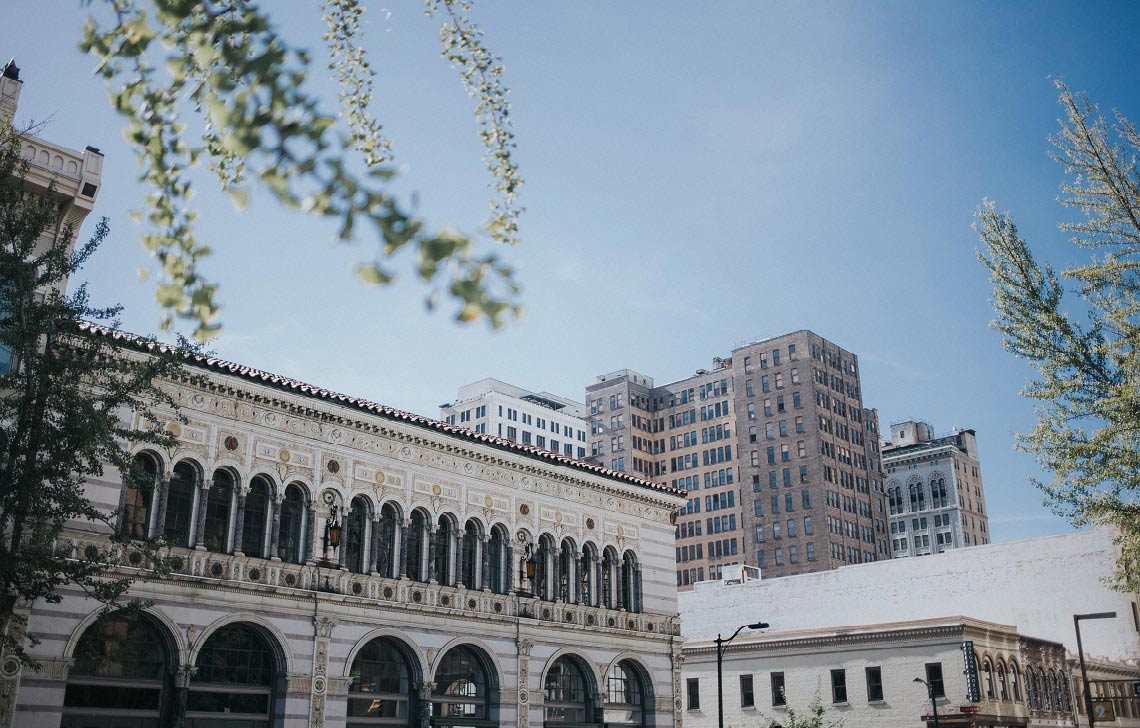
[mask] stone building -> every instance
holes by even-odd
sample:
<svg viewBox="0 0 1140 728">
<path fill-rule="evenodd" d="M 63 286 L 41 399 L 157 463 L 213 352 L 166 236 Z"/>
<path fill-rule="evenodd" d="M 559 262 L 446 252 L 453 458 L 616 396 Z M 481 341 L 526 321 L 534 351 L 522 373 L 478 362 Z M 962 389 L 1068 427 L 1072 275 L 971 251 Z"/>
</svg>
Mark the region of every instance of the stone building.
<svg viewBox="0 0 1140 728">
<path fill-rule="evenodd" d="M 1058 728 L 1075 726 L 1069 669 L 1063 645 L 1019 634 L 1017 628 L 964 617 L 946 618 L 859 626 L 742 634 L 725 648 L 723 670 L 724 728 L 752 728 L 781 722 L 790 708 L 802 712 L 817 694 L 830 720 L 842 720 L 844 728 L 879 728 L 883 726 L 934 726 L 932 701 L 927 685 L 932 686 L 940 728 L 984 728 L 1023 726 Z M 714 728 L 717 724 L 717 683 L 715 642 L 699 638 L 685 642 L 683 672 L 686 728 Z M 976 695 L 970 692 L 970 675 L 976 676 Z M 742 621 L 752 617 L 741 612 Z"/>
<path fill-rule="evenodd" d="M 935 435 L 930 424 L 911 419 L 891 423 L 891 441 L 883 446 L 882 457 L 890 516 L 890 531 L 893 557 L 926 555 L 964 546 L 987 544 L 991 541 L 975 431 L 961 428 L 944 435 Z"/>
<path fill-rule="evenodd" d="M 59 601 L 23 604 L 32 669 L 11 655 L 0 655 L 0 728 L 283 728 L 331 726 L 633 726 L 679 728 L 679 625 L 676 615 L 672 522 L 684 496 L 671 488 L 546 450 L 426 418 L 215 358 L 186 356 L 183 379 L 161 382 L 179 405 L 156 423 L 123 411 L 123 419 L 135 428 L 165 427 L 178 443 L 169 451 L 138 447 L 132 454 L 140 487 L 128 487 L 113 469 L 85 483 L 85 495 L 101 510 L 118 513 L 114 527 L 131 539 L 165 537 L 173 570 L 160 575 L 139 548 L 115 545 L 103 523 L 71 522 L 54 546 L 60 554 L 111 559 L 113 575 L 136 578 L 128 596 L 148 603 L 139 614 L 106 608 L 76 588 L 62 588 Z M 97 192 L 100 157 L 94 150 L 78 154 L 32 138 L 26 145 L 34 179 L 55 180 L 82 215 Z M 132 357 L 148 355 L 140 338 L 88 324 L 80 335 L 115 338 Z M 11 117 L 20 88 L 15 66 L 8 64 L 1 87 L 4 113 Z"/>
</svg>

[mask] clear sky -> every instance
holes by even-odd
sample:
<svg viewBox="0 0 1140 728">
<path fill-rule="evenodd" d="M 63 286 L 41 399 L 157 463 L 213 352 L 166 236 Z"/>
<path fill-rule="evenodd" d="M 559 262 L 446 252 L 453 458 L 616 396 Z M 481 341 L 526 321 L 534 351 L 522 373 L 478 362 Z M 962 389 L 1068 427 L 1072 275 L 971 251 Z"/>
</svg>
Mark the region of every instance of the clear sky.
<svg viewBox="0 0 1140 728">
<path fill-rule="evenodd" d="M 244 213 L 201 185 L 202 236 L 218 250 L 207 269 L 222 285 L 224 335 L 211 346 L 220 356 L 431 416 L 464 384 L 487 376 L 579 398 L 596 374 L 630 366 L 665 383 L 687 376 L 742 341 L 808 327 L 861 356 L 864 399 L 886 423 L 911 416 L 926 419 L 939 431 L 968 426 L 977 430 L 994 540 L 1064 532 L 1069 526 L 1047 512 L 1027 478 L 1038 473 L 1031 457 L 1013 451 L 1013 434 L 1031 425 L 1032 406 L 1018 396 L 1029 370 L 1004 352 L 991 329 L 988 279 L 976 258 L 971 215 L 984 196 L 1010 212 L 1041 255 L 1061 264 L 1077 258 L 1054 223 L 1067 213 L 1056 204 L 1061 169 L 1046 156 L 1060 113 L 1051 76 L 1140 122 L 1140 5 L 1132 3 L 713 3 L 491 2 L 478 2 L 473 15 L 506 63 L 523 177 L 522 245 L 509 253 L 525 284 L 523 321 L 502 332 L 454 324 L 445 312 L 425 313 L 422 288 L 407 281 L 379 290 L 356 283 L 351 265 L 370 256 L 373 245 L 336 246 L 329 227 L 279 209 L 263 195 Z M 97 213 L 111 217 L 112 236 L 85 272 L 96 301 L 126 303 L 125 328 L 154 333 L 160 317 L 150 281 L 140 281 L 136 270 L 150 266 L 128 212 L 142 204 L 134 163 L 92 61 L 76 49 L 84 11 L 78 0 L 11 3 L 0 24 L 0 55 L 16 58 L 25 82 L 18 120 L 51 120 L 43 136 L 71 147 L 98 146 L 107 156 Z M 369 6 L 366 41 L 380 74 L 375 106 L 406 169 L 401 182 L 432 221 L 473 232 L 487 217 L 488 193 L 468 97 L 438 52 L 437 27 L 414 0 Z M 289 32 L 323 58 L 315 2 L 266 2 Z"/>
</svg>

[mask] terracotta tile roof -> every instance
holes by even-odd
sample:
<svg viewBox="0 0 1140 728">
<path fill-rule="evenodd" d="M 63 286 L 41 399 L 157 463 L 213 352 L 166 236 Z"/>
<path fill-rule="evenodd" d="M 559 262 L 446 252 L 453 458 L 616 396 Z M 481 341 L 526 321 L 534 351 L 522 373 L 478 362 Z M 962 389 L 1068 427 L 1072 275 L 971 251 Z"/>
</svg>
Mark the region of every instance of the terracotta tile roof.
<svg viewBox="0 0 1140 728">
<path fill-rule="evenodd" d="M 452 436 L 524 455 L 548 462 L 566 466 L 626 483 L 671 495 L 683 496 L 684 492 L 663 484 L 643 479 L 624 472 L 616 471 L 537 447 L 482 433 L 356 397 L 350 396 L 302 382 L 298 380 L 249 367 L 215 357 L 187 354 L 183 356 L 188 364 L 223 374 L 236 376 L 248 381 L 347 406 L 386 418 L 441 432 Z M 143 351 L 172 351 L 173 347 L 130 333 L 89 322 L 81 322 L 79 331 L 112 339 L 121 344 Z"/>
</svg>

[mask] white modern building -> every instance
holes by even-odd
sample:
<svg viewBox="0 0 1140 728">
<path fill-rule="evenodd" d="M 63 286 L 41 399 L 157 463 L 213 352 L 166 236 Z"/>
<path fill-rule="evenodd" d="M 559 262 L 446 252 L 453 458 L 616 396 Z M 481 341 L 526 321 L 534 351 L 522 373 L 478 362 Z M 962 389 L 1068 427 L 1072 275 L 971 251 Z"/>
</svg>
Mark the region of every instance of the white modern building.
<svg viewBox="0 0 1140 728">
<path fill-rule="evenodd" d="M 882 447 L 882 461 L 889 504 L 891 549 L 892 558 L 933 554 L 956 548 L 990 543 L 990 534 L 975 431 L 967 429 L 957 429 L 948 434 L 936 435 L 930 425 L 920 420 L 909 419 L 891 424 L 891 440 Z"/>
<path fill-rule="evenodd" d="M 940 728 L 980 728 L 984 726 L 1031 726 L 1045 728 L 1073 726 L 1072 698 L 1063 645 L 1022 635 L 1016 628 L 963 617 L 948 617 L 943 619 L 763 633 L 743 633 L 724 648 L 722 669 L 724 728 L 764 728 L 787 721 L 790 712 L 803 713 L 817 696 L 829 720 L 842 720 L 844 728 L 933 725 L 933 711 L 936 703 Z M 683 668 L 686 728 L 716 728 L 718 721 L 716 646 L 711 638 L 686 641 Z M 933 702 L 926 685 L 914 682 L 917 677 L 933 687 Z M 741 612 L 737 621 L 750 619 L 753 614 Z M 755 605 L 752 611 L 763 611 L 762 605 Z M 971 681 L 977 694 L 971 699 Z"/>
<path fill-rule="evenodd" d="M 546 392 L 533 392 L 490 377 L 459 388 L 456 401 L 440 406 L 440 420 L 478 432 L 504 438 L 513 442 L 536 447 L 579 459 L 587 458 L 587 432 L 590 424 L 585 418 L 587 409 L 583 403 Z"/>
</svg>

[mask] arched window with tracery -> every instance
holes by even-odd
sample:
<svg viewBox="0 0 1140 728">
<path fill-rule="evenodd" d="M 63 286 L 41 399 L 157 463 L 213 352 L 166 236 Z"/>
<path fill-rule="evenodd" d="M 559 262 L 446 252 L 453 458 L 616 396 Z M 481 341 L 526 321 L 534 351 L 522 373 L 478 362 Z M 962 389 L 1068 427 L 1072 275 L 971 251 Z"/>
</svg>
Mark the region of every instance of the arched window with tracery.
<svg viewBox="0 0 1140 728">
<path fill-rule="evenodd" d="M 482 536 L 483 532 L 479 523 L 473 519 L 469 519 L 466 523 L 464 529 L 462 551 L 459 561 L 460 570 L 459 585 L 472 589 L 478 589 L 481 585 L 477 582 L 481 566 L 480 562 Z"/>
<path fill-rule="evenodd" d="M 369 505 L 365 498 L 358 496 L 352 499 L 346 521 L 344 539 L 345 556 L 344 563 L 349 570 L 355 573 L 365 573 L 368 566 L 366 558 L 365 544 L 370 510 Z"/>
<path fill-rule="evenodd" d="M 890 512 L 892 515 L 903 512 L 903 503 L 901 490 L 901 486 L 888 487 L 887 493 L 888 493 Z"/>
<path fill-rule="evenodd" d="M 488 562 L 490 571 L 489 580 L 491 590 L 496 593 L 506 593 L 508 587 L 506 578 L 508 571 L 513 566 L 508 562 L 507 549 L 509 537 L 504 527 L 497 524 L 491 531 L 491 538 L 488 544 L 490 551 Z"/>
<path fill-rule="evenodd" d="M 416 726 L 414 694 L 420 681 L 414 678 L 413 667 L 416 663 L 407 657 L 407 648 L 387 636 L 370 640 L 356 655 L 351 666 L 352 681 L 349 687 L 347 728 L 366 728 L 370 726 Z"/>
<path fill-rule="evenodd" d="M 597 565 L 598 561 L 596 547 L 592 544 L 587 543 L 582 548 L 581 561 L 581 573 L 579 579 L 579 587 L 581 595 L 581 602 L 589 606 L 598 606 Z"/>
<path fill-rule="evenodd" d="M 278 540 L 278 557 L 289 563 L 303 563 L 305 558 L 305 543 L 306 499 L 305 494 L 301 486 L 295 483 L 289 485 L 285 490 L 285 496 L 281 506 Z"/>
<path fill-rule="evenodd" d="M 459 646 L 447 651 L 436 670 L 431 701 L 432 705 L 431 726 L 497 726 L 497 682 L 490 662 L 480 650 L 467 646 Z"/>
<path fill-rule="evenodd" d="M 167 489 L 167 499 L 165 509 L 165 520 L 162 527 L 163 536 L 170 545 L 182 547 L 191 546 L 190 539 L 194 513 L 194 497 L 200 481 L 198 471 L 191 463 L 183 461 L 176 464 Z"/>
<path fill-rule="evenodd" d="M 218 469 L 213 476 L 213 483 L 207 492 L 205 517 L 202 543 L 208 551 L 226 553 L 230 551 L 229 536 L 230 515 L 234 499 L 236 482 L 231 472 L 225 469 Z"/>
<path fill-rule="evenodd" d="M 268 728 L 279 713 L 279 671 L 274 650 L 258 628 L 245 623 L 232 623 L 219 628 L 210 635 L 197 656 L 187 698 L 187 725 L 197 728 Z"/>
<path fill-rule="evenodd" d="M 124 489 L 122 510 L 120 516 L 120 533 L 128 538 L 142 540 L 149 537 L 154 495 L 159 478 L 159 463 L 150 453 L 139 453 L 133 458 L 129 472 L 123 484 Z"/>
<path fill-rule="evenodd" d="M 636 557 L 632 551 L 626 551 L 623 556 L 620 571 L 621 606 L 631 612 L 639 612 L 641 604 L 640 583 L 638 565 Z"/>
<path fill-rule="evenodd" d="M 1006 671 L 1006 667 L 1003 661 L 999 659 L 996 664 L 996 669 L 999 687 L 999 694 L 1002 701 L 1009 701 L 1010 697 L 1008 687 Z"/>
<path fill-rule="evenodd" d="M 435 550 L 433 571 L 435 580 L 441 585 L 452 585 L 454 577 L 452 570 L 456 528 L 452 521 L 450 515 L 440 515 L 437 525 L 434 546 Z"/>
<path fill-rule="evenodd" d="M 533 592 L 540 598 L 546 600 L 553 600 L 556 594 L 554 580 L 557 563 L 558 550 L 551 535 L 543 533 L 539 538 L 536 556 L 536 564 L 535 577 L 536 587 Z"/>
<path fill-rule="evenodd" d="M 606 727 L 613 726 L 639 727 L 644 725 L 648 692 L 640 670 L 633 662 L 623 661 L 612 667 L 607 675 L 604 711 L 604 723 Z"/>
<path fill-rule="evenodd" d="M 1016 702 L 1022 702 L 1021 675 L 1017 664 L 1011 661 L 1010 666 L 1010 678 L 1013 700 Z"/>
<path fill-rule="evenodd" d="M 381 509 L 378 533 L 373 536 L 378 540 L 376 552 L 378 561 L 373 567 L 382 577 L 391 578 L 398 577 L 398 567 L 396 563 L 396 539 L 399 528 L 400 520 L 399 511 L 393 503 L 386 503 Z"/>
<path fill-rule="evenodd" d="M 61 728 L 85 728 L 89 726 L 129 726 L 133 728 L 159 728 L 169 725 L 172 711 L 171 682 L 173 660 L 157 627 L 144 615 L 111 614 L 101 618 L 85 630 L 78 642 L 74 654 L 75 664 L 68 674 L 63 706 Z"/>
<path fill-rule="evenodd" d="M 252 479 L 249 491 L 246 495 L 243 514 L 241 550 L 245 555 L 262 558 L 268 550 L 267 536 L 271 510 L 272 486 L 263 476 L 257 476 Z"/>
<path fill-rule="evenodd" d="M 428 517 L 424 511 L 417 509 L 412 512 L 408 534 L 408 542 L 406 546 L 406 565 L 408 577 L 413 580 L 423 582 L 428 581 L 426 563 L 426 541 L 428 537 L 429 525 Z"/>
<path fill-rule="evenodd" d="M 558 567 L 559 581 L 557 588 L 557 599 L 566 602 L 572 602 L 575 598 L 576 560 L 577 549 L 572 541 L 567 538 L 562 541 L 558 557 L 559 561 Z"/>
<path fill-rule="evenodd" d="M 619 570 L 619 558 L 616 550 L 611 546 L 604 548 L 601 573 L 601 587 L 602 605 L 607 608 L 616 608 L 617 602 L 615 593 L 617 584 L 621 579 L 616 575 Z"/>
<path fill-rule="evenodd" d="M 544 726 L 597 725 L 599 721 L 595 707 L 595 698 L 597 691 L 593 678 L 578 659 L 565 654 L 554 662 L 547 673 L 544 683 Z"/>
</svg>

